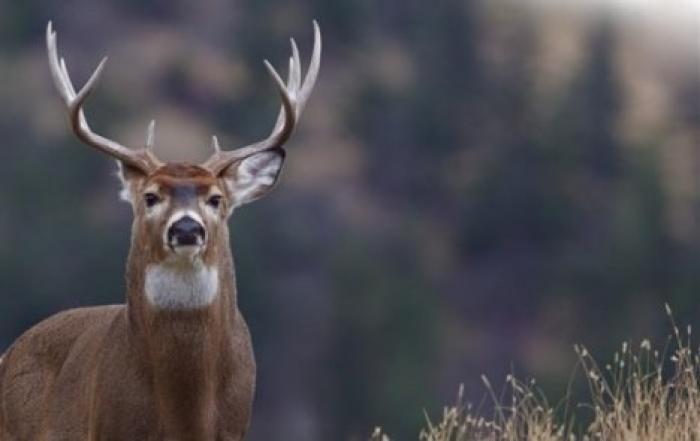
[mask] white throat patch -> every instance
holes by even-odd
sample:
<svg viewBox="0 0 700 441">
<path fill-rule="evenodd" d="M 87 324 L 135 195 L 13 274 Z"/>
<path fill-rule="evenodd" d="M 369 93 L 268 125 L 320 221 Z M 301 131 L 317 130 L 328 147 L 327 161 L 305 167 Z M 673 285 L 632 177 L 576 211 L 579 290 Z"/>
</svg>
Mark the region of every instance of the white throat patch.
<svg viewBox="0 0 700 441">
<path fill-rule="evenodd" d="M 200 261 L 191 266 L 167 265 L 149 265 L 146 270 L 144 288 L 146 297 L 153 306 L 159 309 L 170 310 L 186 310 L 203 308 L 211 304 L 215 299 L 219 290 L 218 268 L 214 267 L 207 267 Z"/>
</svg>

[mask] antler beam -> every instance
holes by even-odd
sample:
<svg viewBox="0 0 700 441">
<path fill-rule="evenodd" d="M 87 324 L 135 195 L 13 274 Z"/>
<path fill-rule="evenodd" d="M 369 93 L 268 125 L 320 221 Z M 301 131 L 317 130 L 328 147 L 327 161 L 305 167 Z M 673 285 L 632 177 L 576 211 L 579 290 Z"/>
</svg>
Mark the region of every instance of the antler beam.
<svg viewBox="0 0 700 441">
<path fill-rule="evenodd" d="M 66 107 L 72 128 L 77 137 L 86 144 L 121 161 L 126 165 L 136 168 L 146 173 L 152 171 L 161 164 L 151 152 L 153 141 L 153 129 L 149 127 L 149 138 L 147 142 L 147 149 L 133 150 L 93 132 L 90 128 L 84 114 L 83 104 L 94 88 L 103 70 L 107 57 L 103 58 L 84 86 L 77 93 L 70 78 L 64 59 L 58 57 L 56 32 L 52 28 L 52 23 L 49 21 L 46 32 L 46 38 L 50 70 L 55 85 Z"/>
</svg>

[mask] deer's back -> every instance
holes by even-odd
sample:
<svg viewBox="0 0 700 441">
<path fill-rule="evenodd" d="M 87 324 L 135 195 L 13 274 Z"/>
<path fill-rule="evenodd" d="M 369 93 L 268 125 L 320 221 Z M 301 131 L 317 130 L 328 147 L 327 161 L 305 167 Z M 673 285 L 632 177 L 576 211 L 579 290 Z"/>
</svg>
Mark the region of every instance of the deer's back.
<svg viewBox="0 0 700 441">
<path fill-rule="evenodd" d="M 40 440 L 45 436 L 43 424 L 50 419 L 48 413 L 77 411 L 75 403 L 89 392 L 87 386 L 96 358 L 81 356 L 87 351 L 93 351 L 101 345 L 103 337 L 115 321 L 125 310 L 123 305 L 116 305 L 68 310 L 55 315 L 39 323 L 17 339 L 4 356 L 0 368 L 0 441 L 29 440 Z M 75 360 L 81 360 L 79 369 L 63 369 L 68 364 L 75 365 Z M 57 395 L 67 397 L 64 403 L 56 403 L 54 399 Z M 67 394 L 56 394 L 56 388 L 69 389 Z M 58 438 L 75 435 L 77 439 L 84 435 L 62 433 Z"/>
</svg>

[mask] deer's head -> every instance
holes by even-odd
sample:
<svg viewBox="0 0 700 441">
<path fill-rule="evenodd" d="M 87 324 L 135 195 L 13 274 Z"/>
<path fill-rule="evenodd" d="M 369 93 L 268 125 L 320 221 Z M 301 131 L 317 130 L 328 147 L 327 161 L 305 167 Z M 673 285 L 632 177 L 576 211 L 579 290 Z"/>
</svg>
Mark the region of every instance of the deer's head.
<svg viewBox="0 0 700 441">
<path fill-rule="evenodd" d="M 210 261 L 216 258 L 220 247 L 227 247 L 227 220 L 235 208 L 262 197 L 275 186 L 285 157 L 283 146 L 290 136 L 314 87 L 320 64 L 321 42 L 318 25 L 314 21 L 314 47 L 309 69 L 303 80 L 299 52 L 293 38 L 287 83 L 283 82 L 274 68 L 265 60 L 266 66 L 277 87 L 282 103 L 277 121 L 269 137 L 259 142 L 235 150 L 225 151 L 220 148 L 216 137 L 212 138 L 213 155 L 202 164 L 176 163 L 163 163 L 153 154 L 154 134 L 154 122 L 149 125 L 147 140 L 144 149 L 131 149 L 97 134 L 90 129 L 83 111 L 83 104 L 97 82 L 106 61 L 104 58 L 82 89 L 76 91 L 70 79 L 64 60 L 58 58 L 55 33 L 50 22 L 47 28 L 47 46 L 52 77 L 67 109 L 72 129 L 80 140 L 117 160 L 123 185 L 122 198 L 132 205 L 134 214 L 133 243 L 137 243 L 145 260 L 144 264 L 157 263 L 190 264 L 197 261 Z"/>
</svg>

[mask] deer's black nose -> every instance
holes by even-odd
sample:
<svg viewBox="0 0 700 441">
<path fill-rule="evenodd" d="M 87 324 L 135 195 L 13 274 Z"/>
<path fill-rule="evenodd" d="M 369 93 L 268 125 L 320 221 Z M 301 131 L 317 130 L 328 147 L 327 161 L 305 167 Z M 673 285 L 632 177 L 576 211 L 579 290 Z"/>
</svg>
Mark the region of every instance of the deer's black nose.
<svg viewBox="0 0 700 441">
<path fill-rule="evenodd" d="M 199 245 L 203 244 L 205 237 L 205 231 L 202 225 L 190 216 L 183 216 L 169 227 L 167 234 L 169 245 L 174 246 Z"/>
</svg>

